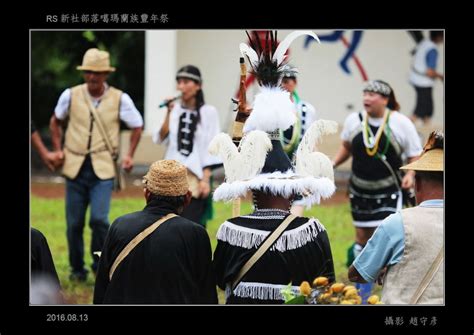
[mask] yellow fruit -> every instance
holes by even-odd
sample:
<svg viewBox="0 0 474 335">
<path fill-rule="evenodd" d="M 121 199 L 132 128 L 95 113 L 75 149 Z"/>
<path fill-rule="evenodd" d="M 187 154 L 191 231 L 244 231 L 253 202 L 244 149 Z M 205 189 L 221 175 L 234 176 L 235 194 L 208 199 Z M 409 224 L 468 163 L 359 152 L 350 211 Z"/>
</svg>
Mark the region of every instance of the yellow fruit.
<svg viewBox="0 0 474 335">
<path fill-rule="evenodd" d="M 345 285 L 342 283 L 336 283 L 331 286 L 331 288 L 332 292 L 337 293 L 342 292 L 344 288 Z"/>
<path fill-rule="evenodd" d="M 311 292 L 311 288 L 310 284 L 306 281 L 303 281 L 300 286 L 300 293 L 305 296 L 308 296 Z"/>
<path fill-rule="evenodd" d="M 331 297 L 330 300 L 331 303 L 337 304 L 339 301 L 340 300 L 336 297 Z"/>
<path fill-rule="evenodd" d="M 379 301 L 375 304 L 385 304 L 383 302 Z"/>
<path fill-rule="evenodd" d="M 379 297 L 377 295 L 373 295 L 371 296 L 367 299 L 367 303 L 372 305 L 377 303 L 378 301 L 379 303 Z"/>
<path fill-rule="evenodd" d="M 313 282 L 313 286 L 323 286 L 328 285 L 329 281 L 327 277 L 317 277 Z"/>
<path fill-rule="evenodd" d="M 331 297 L 332 296 L 331 293 L 324 293 L 320 295 L 320 299 L 323 300 L 329 300 Z"/>
<path fill-rule="evenodd" d="M 354 303 L 354 301 L 350 300 L 341 300 L 340 304 L 343 305 L 353 305 Z"/>
<path fill-rule="evenodd" d="M 345 301 L 346 301 L 353 305 L 360 304 L 357 302 L 359 301 L 354 298 L 349 298 L 351 299 L 345 299 Z"/>
<path fill-rule="evenodd" d="M 358 296 L 358 292 L 356 288 L 351 288 L 353 289 L 349 289 L 345 291 L 344 296 L 346 298 L 350 298 L 356 296 Z"/>
<path fill-rule="evenodd" d="M 343 292 L 344 293 L 350 289 L 354 289 L 357 290 L 355 286 L 351 285 L 348 285 L 344 287 Z"/>
<path fill-rule="evenodd" d="M 356 296 L 352 298 L 358 306 L 359 305 L 362 303 L 362 299 L 361 297 L 357 295 L 358 296 Z"/>
</svg>

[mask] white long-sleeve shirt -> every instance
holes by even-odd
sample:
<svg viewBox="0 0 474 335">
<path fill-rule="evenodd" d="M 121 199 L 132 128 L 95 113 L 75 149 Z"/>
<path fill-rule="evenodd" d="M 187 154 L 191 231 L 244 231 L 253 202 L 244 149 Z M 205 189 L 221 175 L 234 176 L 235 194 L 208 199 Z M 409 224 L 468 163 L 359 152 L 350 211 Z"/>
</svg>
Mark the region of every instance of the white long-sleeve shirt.
<svg viewBox="0 0 474 335">
<path fill-rule="evenodd" d="M 200 121 L 197 125 L 194 135 L 193 144 L 193 149 L 187 157 L 178 151 L 178 132 L 183 130 L 179 129 L 180 119 L 184 112 L 187 114 L 186 119 L 190 119 L 190 114 L 195 111 L 184 108 L 180 105 L 176 104 L 170 113 L 169 128 L 168 136 L 161 142 L 159 133 L 162 125 L 161 124 L 153 134 L 153 142 L 159 144 L 164 144 L 168 146 L 164 159 L 173 159 L 179 161 L 184 165 L 200 179 L 203 177 L 203 168 L 218 164 L 222 164 L 222 161 L 217 157 L 210 155 L 208 151 L 209 142 L 220 132 L 218 113 L 215 107 L 208 105 L 203 105 L 200 109 Z"/>
</svg>

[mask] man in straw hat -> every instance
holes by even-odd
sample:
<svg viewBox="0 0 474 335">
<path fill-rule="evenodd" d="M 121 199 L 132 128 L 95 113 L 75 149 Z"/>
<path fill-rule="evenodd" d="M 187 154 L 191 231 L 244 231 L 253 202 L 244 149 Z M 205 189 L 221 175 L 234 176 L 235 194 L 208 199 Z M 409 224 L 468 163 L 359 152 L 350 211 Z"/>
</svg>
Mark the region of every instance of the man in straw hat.
<svg viewBox="0 0 474 335">
<path fill-rule="evenodd" d="M 89 204 L 91 209 L 90 226 L 92 230 L 91 253 L 101 250 L 109 225 L 108 219 L 111 196 L 114 185 L 114 177 L 118 177 L 118 170 L 116 166 L 119 150 L 120 120 L 132 129 L 128 153 L 122 159 L 122 168 L 129 173 L 133 167 L 133 156 L 141 136 L 143 120 L 129 95 L 107 84 L 106 80 L 110 72 L 114 72 L 115 68 L 110 66 L 109 56 L 108 52 L 92 48 L 85 53 L 82 65 L 76 68 L 83 71 L 85 83 L 67 89 L 61 94 L 50 122 L 53 145 L 56 151 L 64 152 L 64 163 L 62 172 L 66 179 L 66 207 L 67 235 L 71 273 L 70 279 L 85 281 L 88 273 L 84 266 L 84 254 L 83 231 L 86 211 Z M 68 119 L 63 149 L 61 147 L 62 125 Z M 92 271 L 97 270 L 98 256 L 93 254 Z"/>
<path fill-rule="evenodd" d="M 176 160 L 161 160 L 152 164 L 148 172 L 144 177 L 144 194 L 147 204 L 143 210 L 117 218 L 110 228 L 101 255 L 94 293 L 94 304 L 209 304 L 218 303 L 214 276 L 211 265 L 212 255 L 210 241 L 205 228 L 196 223 L 179 216 L 191 200 L 186 167 Z"/>
<path fill-rule="evenodd" d="M 432 132 L 419 159 L 401 168 L 416 171 L 415 184 L 417 207 L 404 209 L 387 217 L 375 232 L 361 253 L 355 260 L 349 270 L 348 276 L 351 281 L 364 282 L 373 282 L 376 278 L 383 279 L 382 301 L 387 304 L 444 304 L 443 288 L 444 266 L 443 256 L 444 252 L 443 233 L 444 192 L 443 187 L 443 155 L 444 135 L 440 132 Z"/>
<path fill-rule="evenodd" d="M 226 304 L 276 304 L 283 303 L 282 289 L 291 284 L 291 291 L 299 292 L 299 285 L 304 281 L 312 281 L 319 276 L 325 276 L 334 281 L 334 268 L 329 239 L 324 226 L 315 218 L 296 217 L 289 212 L 294 199 L 305 197 L 309 204 L 318 203 L 321 197 L 328 198 L 335 190 L 332 165 L 328 157 L 320 152 L 313 152 L 315 144 L 323 134 L 337 131 L 337 123 L 321 119 L 309 127 L 297 150 L 295 167 L 284 152 L 280 139 L 280 129 L 285 130 L 295 123 L 294 107 L 289 92 L 280 87 L 282 75 L 281 67 L 285 64 L 284 55 L 292 40 L 306 34 L 318 38 L 312 31 L 293 32 L 277 46 L 276 37 L 272 32 L 267 33 L 266 46 L 263 50 L 251 42 L 252 48 L 246 44 L 241 44 L 241 51 L 248 59 L 262 91 L 255 98 L 252 111 L 243 128 L 244 135 L 238 149 L 227 134 L 219 134 L 210 142 L 209 151 L 223 159 L 226 177 L 225 182 L 216 189 L 213 199 L 226 201 L 245 196 L 248 190 L 254 195 L 254 213 L 229 219 L 221 225 L 217 233 L 218 242 L 214 255 L 214 262 L 218 287 L 226 290 Z"/>
</svg>

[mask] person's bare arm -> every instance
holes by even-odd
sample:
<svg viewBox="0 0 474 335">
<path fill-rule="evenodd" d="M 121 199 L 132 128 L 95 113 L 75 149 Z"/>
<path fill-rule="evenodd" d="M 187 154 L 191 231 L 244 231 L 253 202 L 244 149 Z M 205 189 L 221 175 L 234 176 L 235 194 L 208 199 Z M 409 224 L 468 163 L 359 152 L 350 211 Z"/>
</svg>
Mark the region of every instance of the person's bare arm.
<svg viewBox="0 0 474 335">
<path fill-rule="evenodd" d="M 365 279 L 360 275 L 356 268 L 352 265 L 349 267 L 348 274 L 348 279 L 352 282 L 362 283 L 366 283 Z"/>
<path fill-rule="evenodd" d="M 433 79 L 440 79 L 442 81 L 444 80 L 444 76 L 436 71 L 435 69 L 429 68 L 428 69 L 426 73 L 427 76 Z"/>
<path fill-rule="evenodd" d="M 211 189 L 210 188 L 210 184 L 211 170 L 210 168 L 207 168 L 203 169 L 203 177 L 200 181 L 199 184 L 199 188 L 200 198 L 204 199 L 205 197 L 206 199 L 209 194 Z"/>
<path fill-rule="evenodd" d="M 130 137 L 130 142 L 129 149 L 127 155 L 123 158 L 122 163 L 122 167 L 126 172 L 130 172 L 133 168 L 133 156 L 141 138 L 142 131 L 142 127 L 136 127 L 138 128 L 133 128 Z"/>
<path fill-rule="evenodd" d="M 53 115 L 50 120 L 50 128 L 52 144 L 55 151 L 60 151 L 62 150 L 61 146 L 62 134 L 62 121 L 60 120 L 53 114 Z"/>
<path fill-rule="evenodd" d="M 345 162 L 351 155 L 351 145 L 348 141 L 343 141 L 341 145 L 332 162 L 333 163 L 333 167 L 335 168 Z"/>
<path fill-rule="evenodd" d="M 415 171 L 413 170 L 408 170 L 404 176 L 403 175 L 402 183 L 401 187 L 404 189 L 408 189 L 414 187 L 414 183 Z M 407 158 L 407 162 L 410 163 L 414 162 L 415 161 L 420 157 L 418 156 L 413 156 L 415 157 L 411 157 Z"/>
<path fill-rule="evenodd" d="M 169 127 L 170 115 L 172 110 L 174 106 L 174 104 L 175 103 L 171 102 L 167 105 L 167 110 L 164 122 L 163 123 L 159 133 L 160 139 L 162 141 L 168 136 L 169 132 Z M 165 100 L 169 100 L 172 98 L 168 98 Z"/>
<path fill-rule="evenodd" d="M 33 145 L 39 154 L 42 160 L 48 168 L 49 170 L 54 171 L 56 166 L 60 165 L 62 158 L 61 152 L 51 152 L 47 149 L 42 140 L 37 130 L 31 136 L 32 145 Z"/>
</svg>

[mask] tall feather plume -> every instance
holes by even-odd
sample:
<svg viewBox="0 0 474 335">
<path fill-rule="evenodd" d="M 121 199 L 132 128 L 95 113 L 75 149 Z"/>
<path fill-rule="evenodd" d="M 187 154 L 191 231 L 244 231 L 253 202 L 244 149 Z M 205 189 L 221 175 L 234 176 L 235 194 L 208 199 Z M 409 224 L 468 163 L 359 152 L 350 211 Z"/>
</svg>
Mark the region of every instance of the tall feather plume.
<svg viewBox="0 0 474 335">
<path fill-rule="evenodd" d="M 218 156 L 222 159 L 224 166 L 226 177 L 226 181 L 229 183 L 239 180 L 249 179 L 254 177 L 260 172 L 264 165 L 267 153 L 272 149 L 272 145 L 267 133 L 258 130 L 247 133 L 241 141 L 240 148 L 240 152 L 233 142 L 231 138 L 228 134 L 222 133 L 216 135 L 210 143 L 208 149 L 209 153 L 213 155 Z"/>
<path fill-rule="evenodd" d="M 300 36 L 307 35 L 311 36 L 312 37 L 319 43 L 320 43 L 319 39 L 315 33 L 311 31 L 294 31 L 287 36 L 278 46 L 273 55 L 272 60 L 276 62 L 277 66 L 279 66 L 284 62 L 285 54 L 291 44 L 294 40 Z"/>
<path fill-rule="evenodd" d="M 247 57 L 252 68 L 253 73 L 261 86 L 274 87 L 279 85 L 282 69 L 286 62 L 285 58 L 285 54 L 293 41 L 299 36 L 308 35 L 319 41 L 319 39 L 315 33 L 311 31 L 297 31 L 290 33 L 278 46 L 277 35 L 277 31 L 266 31 L 264 44 L 263 44 L 257 31 L 253 31 L 253 39 L 247 31 L 246 32 L 249 40 L 247 45 L 242 43 L 240 46 L 241 53 Z"/>
<path fill-rule="evenodd" d="M 276 32 L 270 31 L 265 31 L 265 40 L 262 42 L 257 31 L 253 31 L 253 39 L 246 30 L 246 33 L 249 39 L 248 46 L 242 43 L 240 46 L 241 53 L 247 57 L 251 66 L 253 73 L 261 86 L 274 87 L 278 86 L 280 81 L 282 64 L 279 66 L 273 59 L 273 55 L 277 48 Z"/>
<path fill-rule="evenodd" d="M 334 173 L 331 161 L 323 152 L 314 152 L 316 144 L 320 143 L 322 135 L 337 133 L 338 125 L 335 121 L 325 120 L 316 120 L 305 133 L 297 151 L 296 160 L 295 171 L 298 175 L 320 177 L 326 177 L 334 181 Z"/>
</svg>

